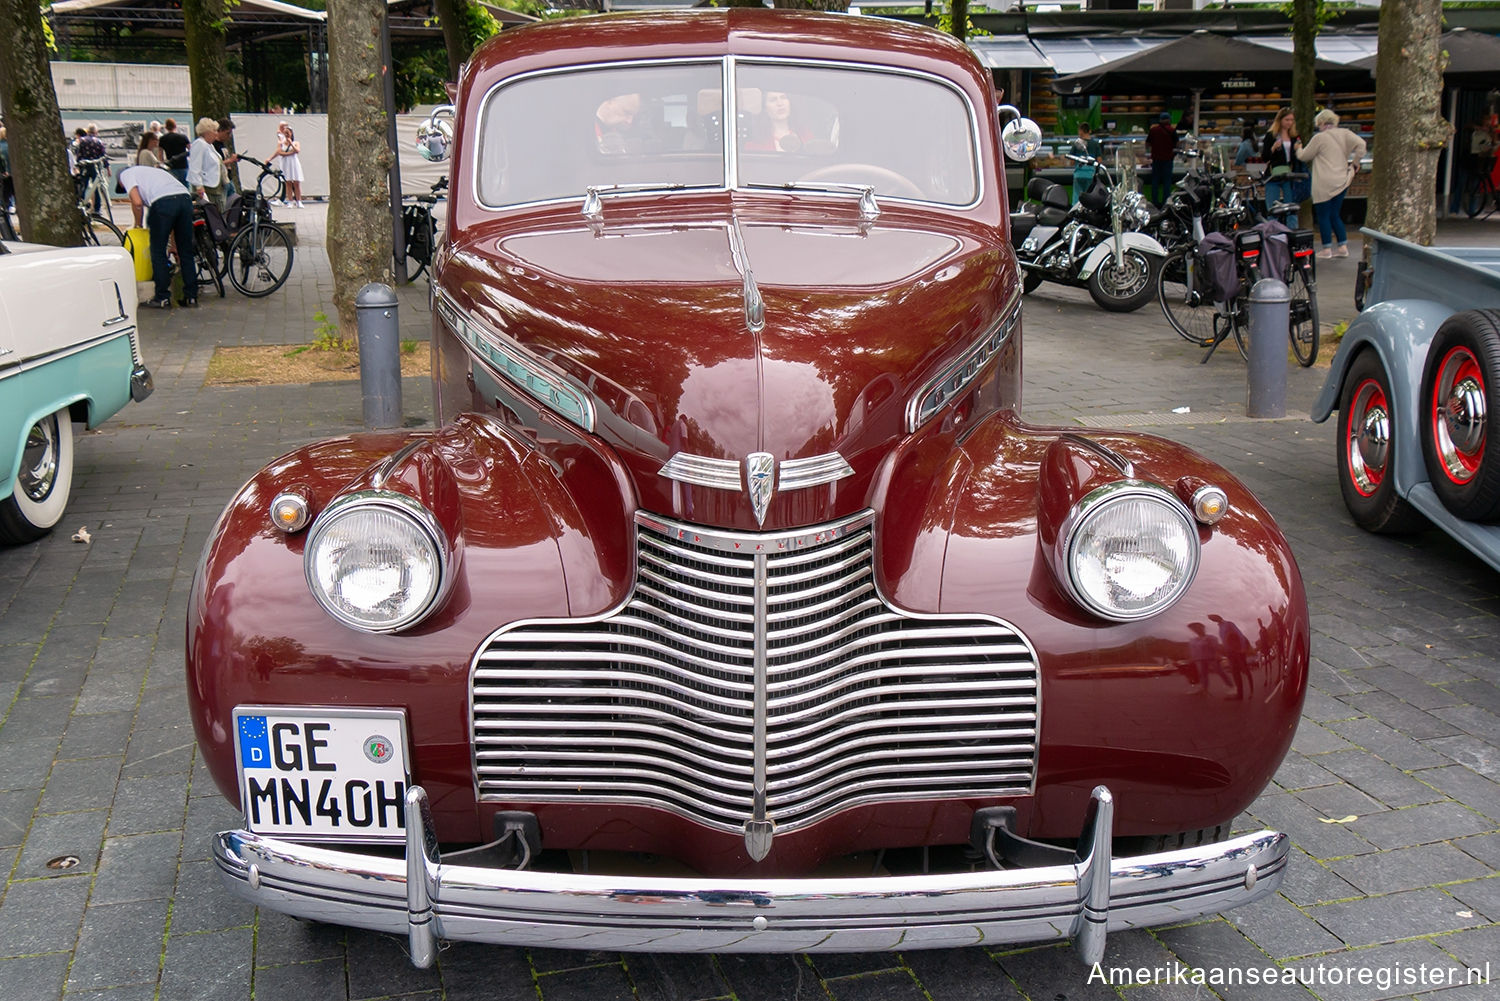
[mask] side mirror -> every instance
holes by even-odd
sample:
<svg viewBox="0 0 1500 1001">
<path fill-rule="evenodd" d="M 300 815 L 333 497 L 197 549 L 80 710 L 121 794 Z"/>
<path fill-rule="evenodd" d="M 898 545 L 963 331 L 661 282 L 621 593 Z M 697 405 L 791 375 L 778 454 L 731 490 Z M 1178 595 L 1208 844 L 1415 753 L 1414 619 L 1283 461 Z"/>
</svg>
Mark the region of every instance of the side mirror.
<svg viewBox="0 0 1500 1001">
<path fill-rule="evenodd" d="M 432 115 L 421 123 L 417 130 L 416 147 L 419 154 L 428 162 L 441 162 L 447 159 L 454 139 L 453 119 L 455 114 L 454 105 L 444 105 L 435 109 Z"/>
<path fill-rule="evenodd" d="M 1028 161 L 1035 157 L 1041 148 L 1042 132 L 1037 123 L 1021 115 L 1018 110 L 1010 106 L 1001 106 L 1001 112 L 1013 112 L 1015 117 L 1002 127 L 1001 138 L 1008 159 L 1015 161 Z"/>
</svg>

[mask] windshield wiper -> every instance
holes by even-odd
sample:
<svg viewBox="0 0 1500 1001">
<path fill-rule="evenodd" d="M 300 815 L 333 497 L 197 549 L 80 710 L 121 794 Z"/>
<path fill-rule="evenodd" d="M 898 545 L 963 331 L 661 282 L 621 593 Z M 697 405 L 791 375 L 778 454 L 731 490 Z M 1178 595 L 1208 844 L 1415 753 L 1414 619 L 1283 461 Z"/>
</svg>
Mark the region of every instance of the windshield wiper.
<svg viewBox="0 0 1500 1001">
<path fill-rule="evenodd" d="M 808 181 L 788 181 L 777 183 L 745 183 L 745 187 L 753 189 L 791 191 L 805 191 L 858 194 L 861 219 L 873 221 L 880 215 L 879 207 L 874 195 L 874 187 L 869 185 L 840 182 Z"/>
<path fill-rule="evenodd" d="M 581 213 L 590 220 L 597 221 L 602 218 L 602 194 L 643 192 L 669 192 L 685 190 L 691 187 L 704 187 L 708 185 L 690 185 L 684 182 L 631 182 L 633 183 L 588 185 Z"/>
</svg>

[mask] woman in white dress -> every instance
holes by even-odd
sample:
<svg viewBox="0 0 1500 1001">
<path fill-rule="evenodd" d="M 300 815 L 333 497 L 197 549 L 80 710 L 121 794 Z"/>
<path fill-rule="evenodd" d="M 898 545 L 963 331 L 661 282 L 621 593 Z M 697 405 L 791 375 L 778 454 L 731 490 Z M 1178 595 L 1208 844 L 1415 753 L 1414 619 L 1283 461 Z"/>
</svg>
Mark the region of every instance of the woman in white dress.
<svg viewBox="0 0 1500 1001">
<path fill-rule="evenodd" d="M 278 125 L 277 151 L 272 155 L 272 159 L 280 158 L 280 167 L 284 176 L 286 190 L 282 204 L 301 208 L 303 171 L 300 162 L 300 145 L 295 139 L 293 131 L 288 122 L 282 121 Z"/>
</svg>

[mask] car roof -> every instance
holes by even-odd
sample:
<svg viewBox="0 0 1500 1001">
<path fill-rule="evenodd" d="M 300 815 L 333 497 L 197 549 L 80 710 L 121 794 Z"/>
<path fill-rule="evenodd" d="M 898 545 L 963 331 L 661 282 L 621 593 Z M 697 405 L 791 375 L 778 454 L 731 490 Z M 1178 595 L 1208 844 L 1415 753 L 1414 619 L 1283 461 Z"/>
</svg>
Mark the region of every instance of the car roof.
<svg viewBox="0 0 1500 1001">
<path fill-rule="evenodd" d="M 965 63 L 969 77 L 983 70 L 970 49 L 953 37 L 925 26 L 889 19 L 855 15 L 752 8 L 723 8 L 596 15 L 530 25 L 502 32 L 477 49 L 466 69 L 467 84 L 545 68 L 621 60 L 736 55 L 845 60 L 925 70 L 954 77 L 953 62 Z"/>
</svg>

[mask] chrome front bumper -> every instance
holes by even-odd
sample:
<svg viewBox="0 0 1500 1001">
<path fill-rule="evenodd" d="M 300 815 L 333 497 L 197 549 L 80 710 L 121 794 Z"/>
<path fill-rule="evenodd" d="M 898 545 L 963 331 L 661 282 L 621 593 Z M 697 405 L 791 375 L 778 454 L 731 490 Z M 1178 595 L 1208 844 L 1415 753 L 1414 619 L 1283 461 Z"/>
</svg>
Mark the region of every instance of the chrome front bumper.
<svg viewBox="0 0 1500 1001">
<path fill-rule="evenodd" d="M 1265 830 L 1214 845 L 1125 859 L 1111 860 L 1112 796 L 1099 786 L 1075 864 L 957 874 L 852 878 L 646 878 L 486 868 L 443 863 L 432 835 L 426 793 L 412 786 L 406 801 L 406 859 L 315 847 L 240 831 L 221 832 L 214 840 L 214 858 L 230 891 L 250 903 L 305 918 L 408 936 L 414 965 L 430 966 L 441 939 L 597 951 L 690 952 L 838 952 L 920 949 L 1072 939 L 1085 964 L 1099 961 L 1107 932 L 1182 921 L 1261 899 L 1280 886 L 1289 844 L 1285 834 Z"/>
</svg>

